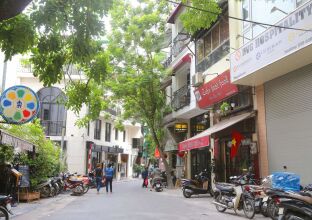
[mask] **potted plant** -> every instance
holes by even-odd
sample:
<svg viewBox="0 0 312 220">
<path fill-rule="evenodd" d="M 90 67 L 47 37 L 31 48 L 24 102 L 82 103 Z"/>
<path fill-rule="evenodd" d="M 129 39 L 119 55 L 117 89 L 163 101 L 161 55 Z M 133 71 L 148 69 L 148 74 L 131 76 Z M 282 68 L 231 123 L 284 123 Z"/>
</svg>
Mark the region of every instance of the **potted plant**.
<svg viewBox="0 0 312 220">
<path fill-rule="evenodd" d="M 226 113 L 230 108 L 230 107 L 229 103 L 225 102 L 223 102 L 220 107 L 221 112 L 225 115 L 226 115 Z"/>
</svg>

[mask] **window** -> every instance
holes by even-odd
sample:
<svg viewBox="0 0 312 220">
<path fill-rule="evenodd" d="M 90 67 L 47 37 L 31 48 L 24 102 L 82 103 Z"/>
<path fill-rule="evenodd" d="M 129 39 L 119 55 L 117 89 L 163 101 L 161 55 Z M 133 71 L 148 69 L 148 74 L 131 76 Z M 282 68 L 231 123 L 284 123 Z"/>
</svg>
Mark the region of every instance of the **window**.
<svg viewBox="0 0 312 220">
<path fill-rule="evenodd" d="M 61 136 L 62 134 L 62 129 L 66 121 L 66 112 L 65 105 L 64 105 L 66 97 L 64 93 L 63 93 L 61 89 L 54 87 L 46 87 L 38 91 L 38 95 L 40 102 L 41 107 L 38 116 L 41 120 L 41 124 L 44 128 L 46 136 Z"/>
<path fill-rule="evenodd" d="M 110 142 L 111 140 L 111 124 L 110 123 L 106 123 L 105 132 L 105 140 L 106 142 Z"/>
<path fill-rule="evenodd" d="M 119 133 L 118 129 L 115 128 L 115 140 L 118 140 Z"/>
<path fill-rule="evenodd" d="M 95 121 L 94 134 L 94 139 L 99 140 L 101 139 L 101 120 L 97 120 Z"/>
<path fill-rule="evenodd" d="M 126 142 L 126 131 L 124 129 L 123 134 L 123 142 Z"/>
<path fill-rule="evenodd" d="M 220 25 L 220 43 L 224 42 L 225 41 L 229 38 L 229 25 L 228 20 L 222 19 L 221 18 Z"/>
<path fill-rule="evenodd" d="M 140 138 L 132 138 L 132 148 L 139 148 L 140 146 Z"/>
<path fill-rule="evenodd" d="M 213 28 L 212 33 L 212 50 L 216 49 L 219 45 L 220 40 L 219 37 L 220 35 L 219 24 L 218 24 Z"/>
<path fill-rule="evenodd" d="M 211 33 L 208 33 L 204 38 L 204 43 L 205 51 L 204 55 L 206 56 L 210 54 L 211 52 Z"/>
</svg>

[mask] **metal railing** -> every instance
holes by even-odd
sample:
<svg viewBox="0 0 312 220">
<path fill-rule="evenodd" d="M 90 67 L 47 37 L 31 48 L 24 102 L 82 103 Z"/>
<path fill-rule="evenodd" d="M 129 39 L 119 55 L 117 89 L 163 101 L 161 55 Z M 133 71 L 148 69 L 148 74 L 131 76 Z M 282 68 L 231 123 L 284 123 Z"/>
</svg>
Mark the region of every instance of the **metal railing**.
<svg viewBox="0 0 312 220">
<path fill-rule="evenodd" d="M 190 104 L 190 85 L 185 85 L 173 93 L 172 106 L 173 110 L 177 111 L 178 110 Z"/>
<path fill-rule="evenodd" d="M 60 136 L 62 135 L 62 131 L 63 121 L 41 121 L 41 124 L 44 129 L 46 137 L 47 136 Z"/>
<path fill-rule="evenodd" d="M 184 34 L 178 34 L 173 40 L 172 50 L 170 51 L 172 51 L 172 55 L 175 57 L 176 57 L 185 49 L 190 37 L 188 35 Z"/>
</svg>

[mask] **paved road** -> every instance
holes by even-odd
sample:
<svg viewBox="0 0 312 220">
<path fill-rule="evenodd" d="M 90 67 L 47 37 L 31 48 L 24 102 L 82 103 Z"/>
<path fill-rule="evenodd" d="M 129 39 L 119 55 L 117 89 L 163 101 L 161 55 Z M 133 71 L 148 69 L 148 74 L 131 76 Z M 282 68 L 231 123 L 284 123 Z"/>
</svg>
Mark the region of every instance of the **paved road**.
<svg viewBox="0 0 312 220">
<path fill-rule="evenodd" d="M 238 219 L 245 219 L 242 212 L 239 217 L 231 211 L 224 213 L 218 213 L 215 208 L 211 203 L 212 199 L 208 197 L 196 197 L 188 199 L 182 197 L 182 192 L 175 190 L 168 190 L 159 193 L 145 189 L 140 188 L 141 181 L 129 181 L 125 182 L 114 183 L 114 190 L 113 194 L 107 194 L 102 191 L 98 196 L 95 190 L 91 190 L 85 195 L 80 197 L 76 197 L 68 195 L 61 195 L 52 199 L 41 200 L 40 202 L 32 204 L 22 204 L 16 210 L 17 216 L 12 218 L 16 220 L 92 220 L 102 219 L 119 220 L 147 220 L 151 219 L 174 220 L 187 220 L 192 219 L 200 220 L 209 219 L 213 220 Z M 259 215 L 254 219 L 266 219 Z"/>
</svg>

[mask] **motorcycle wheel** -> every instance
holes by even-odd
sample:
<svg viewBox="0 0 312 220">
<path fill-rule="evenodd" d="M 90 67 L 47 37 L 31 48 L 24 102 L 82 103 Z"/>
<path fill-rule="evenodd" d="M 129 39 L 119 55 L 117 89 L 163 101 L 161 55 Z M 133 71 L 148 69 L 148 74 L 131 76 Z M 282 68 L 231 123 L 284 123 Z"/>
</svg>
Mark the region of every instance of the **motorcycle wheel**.
<svg viewBox="0 0 312 220">
<path fill-rule="evenodd" d="M 255 205 L 253 200 L 249 198 L 245 198 L 247 199 L 244 199 L 243 204 L 243 208 L 245 216 L 250 219 L 254 218 L 255 214 Z"/>
<path fill-rule="evenodd" d="M 225 212 L 226 208 L 223 207 L 216 204 L 217 205 L 215 205 L 218 212 Z M 215 201 L 219 203 L 223 203 L 221 202 L 222 200 L 222 195 L 220 194 L 216 197 Z"/>
<path fill-rule="evenodd" d="M 267 208 L 267 204 L 262 203 L 260 209 L 261 214 L 265 217 L 269 217 Z"/>
<path fill-rule="evenodd" d="M 49 197 L 51 192 L 50 193 L 50 188 L 47 186 L 45 186 L 39 190 L 40 192 L 40 196 L 41 198 L 45 198 Z"/>
<path fill-rule="evenodd" d="M 57 193 L 55 188 L 53 187 L 51 187 L 50 191 L 50 195 L 48 196 L 53 197 L 57 195 L 56 193 Z"/>
<path fill-rule="evenodd" d="M 73 191 L 72 195 L 82 195 L 84 190 L 83 186 L 81 185 L 77 185 L 76 187 L 72 189 L 72 193 Z"/>
<path fill-rule="evenodd" d="M 192 193 L 187 191 L 186 189 L 183 189 L 183 196 L 186 198 L 190 198 L 192 195 Z"/>
<path fill-rule="evenodd" d="M 83 187 L 83 194 L 87 193 L 90 187 L 88 186 L 90 185 L 84 184 Z"/>
<path fill-rule="evenodd" d="M 273 220 L 278 220 L 279 215 L 278 214 L 278 208 L 276 204 L 275 203 L 274 199 L 271 199 L 268 204 L 267 210 L 268 214 L 271 218 Z"/>
<path fill-rule="evenodd" d="M 5 209 L 2 207 L 0 207 L 0 219 L 3 220 L 1 219 L 8 220 L 9 220 L 9 214 L 6 209 Z"/>
</svg>

